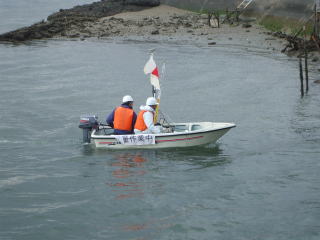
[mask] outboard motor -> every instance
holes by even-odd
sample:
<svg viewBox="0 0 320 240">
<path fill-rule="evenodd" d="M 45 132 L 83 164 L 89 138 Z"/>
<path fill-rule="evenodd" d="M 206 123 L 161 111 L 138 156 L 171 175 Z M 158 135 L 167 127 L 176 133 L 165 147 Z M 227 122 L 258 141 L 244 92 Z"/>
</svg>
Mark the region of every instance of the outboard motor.
<svg viewBox="0 0 320 240">
<path fill-rule="evenodd" d="M 91 139 L 91 133 L 93 129 L 97 129 L 99 127 L 98 118 L 95 116 L 83 116 L 85 117 L 80 117 L 80 121 L 79 128 L 81 128 L 83 131 L 83 142 L 86 143 L 90 143 Z"/>
</svg>

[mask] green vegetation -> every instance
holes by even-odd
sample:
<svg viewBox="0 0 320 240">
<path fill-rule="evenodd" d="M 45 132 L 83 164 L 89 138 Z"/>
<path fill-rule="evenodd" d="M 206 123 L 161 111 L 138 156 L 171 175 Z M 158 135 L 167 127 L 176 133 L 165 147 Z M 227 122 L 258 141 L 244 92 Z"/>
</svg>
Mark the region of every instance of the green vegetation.
<svg viewBox="0 0 320 240">
<path fill-rule="evenodd" d="M 263 26 L 267 29 L 274 32 L 281 31 L 283 29 L 284 25 L 280 22 L 270 17 L 266 17 L 257 22 Z"/>
<path fill-rule="evenodd" d="M 225 15 L 226 14 L 226 10 L 212 9 L 205 9 L 207 10 L 203 10 L 199 13 L 204 14 L 206 14 L 214 12 L 219 15 Z"/>
<path fill-rule="evenodd" d="M 313 25 L 310 21 L 306 23 L 295 19 L 281 17 L 269 16 L 265 16 L 258 21 L 258 23 L 267 29 L 274 32 L 280 31 L 285 33 L 294 35 L 295 34 L 305 25 L 306 27 L 306 31 L 307 35 L 311 35 L 313 31 Z M 303 32 L 299 35 L 301 36 L 304 34 Z"/>
<path fill-rule="evenodd" d="M 216 9 L 202 9 L 190 7 L 189 7 L 186 6 L 181 8 L 198 14 L 206 14 L 215 12 L 217 14 L 221 15 L 225 15 L 227 11 L 226 10 Z"/>
</svg>

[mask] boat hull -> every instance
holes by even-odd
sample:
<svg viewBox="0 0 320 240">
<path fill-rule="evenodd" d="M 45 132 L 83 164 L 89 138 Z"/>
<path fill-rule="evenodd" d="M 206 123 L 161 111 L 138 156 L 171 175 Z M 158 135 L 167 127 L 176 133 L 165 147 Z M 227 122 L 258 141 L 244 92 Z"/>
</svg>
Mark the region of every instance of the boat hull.
<svg viewBox="0 0 320 240">
<path fill-rule="evenodd" d="M 221 137 L 228 132 L 231 128 L 235 127 L 235 124 L 229 123 L 223 123 L 223 126 L 217 126 L 209 128 L 206 128 L 202 130 L 181 132 L 166 134 L 155 134 L 155 144 L 147 145 L 125 145 L 118 143 L 114 137 L 110 136 L 98 136 L 93 133 L 91 137 L 92 142 L 95 144 L 96 148 L 119 149 L 151 149 L 172 148 L 191 147 L 209 144 L 214 143 Z M 214 123 L 216 125 L 218 124 Z"/>
</svg>

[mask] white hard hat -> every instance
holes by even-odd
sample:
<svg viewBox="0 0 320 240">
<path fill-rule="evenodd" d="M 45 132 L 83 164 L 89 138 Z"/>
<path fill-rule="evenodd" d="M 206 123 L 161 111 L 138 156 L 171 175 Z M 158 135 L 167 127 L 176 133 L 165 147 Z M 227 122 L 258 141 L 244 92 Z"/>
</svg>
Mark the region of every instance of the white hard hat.
<svg viewBox="0 0 320 240">
<path fill-rule="evenodd" d="M 133 102 L 133 98 L 129 95 L 125 95 L 127 96 L 124 96 L 122 101 L 123 103 L 128 102 Z"/>
<path fill-rule="evenodd" d="M 158 104 L 157 100 L 153 97 L 149 97 L 146 102 L 147 107 L 148 106 L 151 106 L 158 105 Z"/>
</svg>

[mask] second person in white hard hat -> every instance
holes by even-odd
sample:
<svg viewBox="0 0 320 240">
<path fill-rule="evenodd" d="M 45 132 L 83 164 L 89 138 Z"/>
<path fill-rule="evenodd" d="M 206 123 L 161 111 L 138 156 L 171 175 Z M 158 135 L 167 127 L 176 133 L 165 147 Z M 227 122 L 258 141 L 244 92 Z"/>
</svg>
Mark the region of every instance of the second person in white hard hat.
<svg viewBox="0 0 320 240">
<path fill-rule="evenodd" d="M 134 132 L 137 134 L 143 134 L 160 133 L 161 130 L 159 126 L 155 126 L 154 123 L 154 116 L 156 108 L 158 104 L 156 99 L 153 97 L 149 97 L 146 102 L 146 105 L 140 107 L 140 111 L 138 115 L 136 123 L 134 127 Z"/>
<path fill-rule="evenodd" d="M 127 95 L 123 97 L 121 106 L 118 107 L 114 109 L 112 113 L 108 116 L 106 121 L 108 125 L 110 125 L 113 129 L 114 127 L 114 134 L 119 135 L 135 134 L 134 133 L 134 127 L 137 117 L 136 113 L 133 110 L 133 99 L 131 96 Z"/>
</svg>

